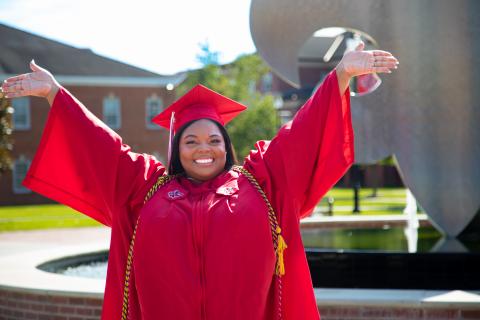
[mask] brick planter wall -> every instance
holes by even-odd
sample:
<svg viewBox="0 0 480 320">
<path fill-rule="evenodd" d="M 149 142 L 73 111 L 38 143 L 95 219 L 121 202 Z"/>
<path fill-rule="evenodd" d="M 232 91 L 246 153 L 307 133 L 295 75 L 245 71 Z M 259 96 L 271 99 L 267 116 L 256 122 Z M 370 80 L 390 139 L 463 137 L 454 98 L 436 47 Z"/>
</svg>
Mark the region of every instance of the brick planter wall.
<svg viewBox="0 0 480 320">
<path fill-rule="evenodd" d="M 23 290 L 19 289 L 11 290 L 0 287 L 0 320 L 96 320 L 100 319 L 103 298 L 93 296 L 83 295 L 65 294 L 54 292 L 44 292 L 25 289 Z"/>
<path fill-rule="evenodd" d="M 365 306 L 367 307 L 357 306 L 320 306 L 319 308 L 322 320 L 408 320 L 454 320 L 463 319 L 467 320 L 480 319 L 480 307 L 475 309 L 431 308 L 419 306 L 415 307 L 406 306 L 404 307 L 389 307 L 385 306 L 379 307 Z"/>
<path fill-rule="evenodd" d="M 86 294 L 80 295 L 23 289 L 8 289 L 0 287 L 0 320 L 100 320 L 103 299 L 94 294 L 90 296 Z M 340 305 L 319 304 L 319 308 L 322 320 L 450 320 L 467 320 L 480 319 L 480 306 L 471 306 L 455 308 L 451 307 L 429 307 L 420 305 L 390 306 L 384 305 L 380 306 Z"/>
</svg>

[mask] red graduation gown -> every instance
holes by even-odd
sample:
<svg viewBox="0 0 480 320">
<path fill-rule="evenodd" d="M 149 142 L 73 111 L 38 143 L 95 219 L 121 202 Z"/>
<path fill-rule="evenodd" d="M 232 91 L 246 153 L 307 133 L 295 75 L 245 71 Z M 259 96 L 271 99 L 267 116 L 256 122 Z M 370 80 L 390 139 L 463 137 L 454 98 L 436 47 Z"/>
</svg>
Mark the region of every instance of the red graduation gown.
<svg viewBox="0 0 480 320">
<path fill-rule="evenodd" d="M 26 187 L 77 210 L 112 228 L 110 251 L 102 319 L 121 319 L 124 276 L 129 243 L 136 220 L 140 216 L 134 251 L 133 274 L 130 290 L 130 319 L 277 319 L 278 290 L 274 280 L 275 255 L 265 205 L 259 194 L 244 176 L 230 170 L 198 186 L 183 177 L 175 180 L 159 190 L 144 207 L 142 198 L 159 176 L 165 173 L 165 167 L 152 156 L 132 152 L 119 136 L 99 120 L 65 90 L 61 89 L 55 98 L 39 147 L 24 183 Z M 265 191 L 276 212 L 288 248 L 284 252 L 286 274 L 282 279 L 282 319 L 319 319 L 308 266 L 300 235 L 299 220 L 310 213 L 322 196 L 344 173 L 353 161 L 353 138 L 348 91 L 340 95 L 335 71 L 327 76 L 322 85 L 298 112 L 293 121 L 283 126 L 272 141 L 260 141 L 245 160 L 244 167 L 252 173 Z"/>
</svg>

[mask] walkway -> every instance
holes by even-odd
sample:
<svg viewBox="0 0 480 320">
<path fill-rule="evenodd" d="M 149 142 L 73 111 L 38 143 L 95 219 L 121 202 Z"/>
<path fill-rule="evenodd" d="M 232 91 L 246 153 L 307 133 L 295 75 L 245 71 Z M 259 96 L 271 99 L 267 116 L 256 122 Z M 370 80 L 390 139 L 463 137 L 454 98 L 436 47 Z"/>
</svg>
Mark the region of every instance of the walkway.
<svg viewBox="0 0 480 320">
<path fill-rule="evenodd" d="M 104 227 L 86 227 L 84 228 L 76 228 L 54 229 L 27 231 L 6 232 L 0 233 L 0 257 L 41 250 L 56 249 L 63 247 L 68 247 L 77 245 L 102 244 L 108 247 L 110 240 L 110 228 Z"/>
</svg>

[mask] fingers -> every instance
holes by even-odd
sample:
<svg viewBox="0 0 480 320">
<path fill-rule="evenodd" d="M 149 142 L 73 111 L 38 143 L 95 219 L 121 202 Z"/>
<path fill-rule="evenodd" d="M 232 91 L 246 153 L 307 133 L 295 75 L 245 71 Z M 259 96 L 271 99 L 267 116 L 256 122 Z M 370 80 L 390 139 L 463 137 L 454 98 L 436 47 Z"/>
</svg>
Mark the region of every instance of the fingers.
<svg viewBox="0 0 480 320">
<path fill-rule="evenodd" d="M 5 80 L 2 84 L 1 89 L 4 94 L 5 98 L 12 98 L 16 97 L 25 96 L 27 95 L 26 86 L 25 88 L 26 82 L 28 78 L 28 74 L 23 74 L 17 76 L 11 77 Z"/>
<path fill-rule="evenodd" d="M 398 65 L 399 63 L 398 59 L 391 54 L 390 52 L 379 50 L 373 50 L 375 51 L 371 51 L 374 57 L 375 61 L 386 62 L 392 62 Z"/>
<path fill-rule="evenodd" d="M 20 74 L 22 75 L 18 75 L 13 77 L 7 78 L 8 79 L 4 80 L 4 83 L 11 83 L 20 81 L 24 79 L 26 79 L 26 78 L 28 74 Z M 3 88 L 3 85 L 2 86 Z"/>
<path fill-rule="evenodd" d="M 391 69 L 384 67 L 375 67 L 374 70 L 375 73 L 392 73 Z"/>
<path fill-rule="evenodd" d="M 23 91 L 19 91 L 7 93 L 3 92 L 4 97 L 10 99 L 10 98 L 14 98 L 26 96 L 28 95 L 22 90 Z"/>
<path fill-rule="evenodd" d="M 32 59 L 30 63 L 30 69 L 35 72 L 38 71 L 46 71 L 46 70 L 42 68 L 35 63 L 34 59 Z"/>
<path fill-rule="evenodd" d="M 398 67 L 397 68 L 398 63 L 394 61 L 375 61 L 373 67 L 372 66 L 372 71 L 376 73 L 391 73 L 392 71 L 392 69 L 397 69 Z"/>
<path fill-rule="evenodd" d="M 370 52 L 372 52 L 374 56 L 394 56 L 389 52 L 381 50 L 373 50 Z"/>
<path fill-rule="evenodd" d="M 21 80 L 7 82 L 7 80 L 6 79 L 2 85 L 2 88 L 3 92 L 10 92 L 21 89 Z"/>
<path fill-rule="evenodd" d="M 399 61 L 390 53 L 385 51 L 378 50 L 374 50 L 376 51 L 372 51 L 374 60 L 372 68 L 372 71 L 376 73 L 392 73 L 392 69 L 393 70 L 398 68 Z"/>
<path fill-rule="evenodd" d="M 356 46 L 355 51 L 362 51 L 364 49 L 365 45 L 365 43 L 363 41 L 359 41 L 361 42 Z"/>
<path fill-rule="evenodd" d="M 27 94 L 24 87 L 23 88 L 22 82 L 20 79 L 19 81 L 9 82 L 4 81 L 4 82 L 1 87 L 1 91 L 3 92 L 5 98 L 12 98 L 19 97 L 27 95 Z"/>
<path fill-rule="evenodd" d="M 374 50 L 372 52 L 374 60 L 373 64 L 373 68 L 374 72 L 383 73 L 391 73 L 392 68 L 393 69 L 397 69 L 398 67 L 399 62 L 390 52 L 379 50 Z"/>
<path fill-rule="evenodd" d="M 38 64 L 37 66 L 35 62 L 33 59 L 31 60 L 29 65 L 31 70 L 34 71 L 40 71 L 40 70 L 38 66 Z"/>
<path fill-rule="evenodd" d="M 373 67 L 383 67 L 392 68 L 396 69 L 398 65 L 398 61 L 394 60 L 375 60 L 373 64 Z"/>
</svg>

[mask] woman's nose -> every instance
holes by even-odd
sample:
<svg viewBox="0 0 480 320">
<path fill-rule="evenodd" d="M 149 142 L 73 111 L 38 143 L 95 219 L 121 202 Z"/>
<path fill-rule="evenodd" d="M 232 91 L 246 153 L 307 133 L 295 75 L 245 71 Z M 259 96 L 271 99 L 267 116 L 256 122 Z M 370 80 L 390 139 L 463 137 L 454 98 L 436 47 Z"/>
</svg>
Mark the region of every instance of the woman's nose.
<svg viewBox="0 0 480 320">
<path fill-rule="evenodd" d="M 210 145 L 207 143 L 200 143 L 198 147 L 198 150 L 201 151 L 209 151 L 210 149 Z"/>
</svg>

